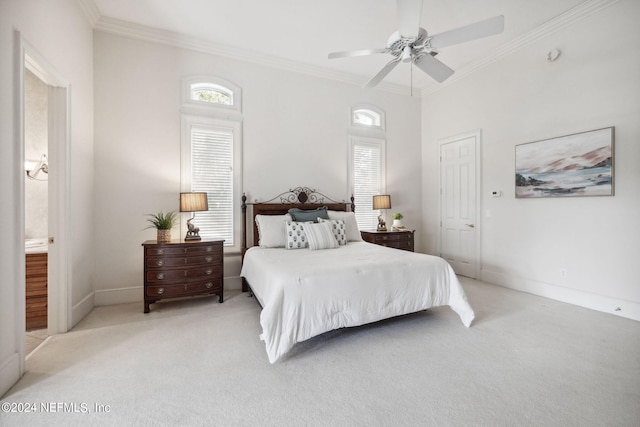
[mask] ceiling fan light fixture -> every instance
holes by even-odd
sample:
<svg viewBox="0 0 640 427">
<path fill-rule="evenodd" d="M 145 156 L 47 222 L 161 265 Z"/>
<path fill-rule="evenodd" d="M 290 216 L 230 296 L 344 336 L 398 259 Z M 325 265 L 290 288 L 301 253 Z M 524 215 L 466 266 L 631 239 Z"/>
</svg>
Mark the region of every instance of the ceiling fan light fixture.
<svg viewBox="0 0 640 427">
<path fill-rule="evenodd" d="M 403 50 L 401 58 L 402 62 L 406 62 L 404 63 L 411 61 L 412 55 L 412 50 L 410 46 L 408 45 L 406 45 Z"/>
</svg>

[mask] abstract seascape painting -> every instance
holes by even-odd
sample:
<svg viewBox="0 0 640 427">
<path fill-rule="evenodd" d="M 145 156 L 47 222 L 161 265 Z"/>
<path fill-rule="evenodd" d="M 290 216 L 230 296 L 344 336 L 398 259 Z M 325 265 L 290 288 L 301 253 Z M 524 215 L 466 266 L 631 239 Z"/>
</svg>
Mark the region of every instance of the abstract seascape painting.
<svg viewBox="0 0 640 427">
<path fill-rule="evenodd" d="M 600 129 L 518 145 L 515 148 L 515 172 L 516 198 L 595 196 L 613 196 L 614 127 Z"/>
</svg>

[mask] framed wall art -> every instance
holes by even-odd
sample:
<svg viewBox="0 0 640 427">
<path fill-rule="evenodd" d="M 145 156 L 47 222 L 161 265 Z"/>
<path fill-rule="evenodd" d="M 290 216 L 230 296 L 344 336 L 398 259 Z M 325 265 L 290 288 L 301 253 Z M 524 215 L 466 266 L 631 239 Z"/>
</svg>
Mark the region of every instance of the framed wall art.
<svg viewBox="0 0 640 427">
<path fill-rule="evenodd" d="M 595 196 L 614 196 L 614 127 L 600 129 L 517 145 L 515 149 L 515 192 L 516 198 Z"/>
</svg>

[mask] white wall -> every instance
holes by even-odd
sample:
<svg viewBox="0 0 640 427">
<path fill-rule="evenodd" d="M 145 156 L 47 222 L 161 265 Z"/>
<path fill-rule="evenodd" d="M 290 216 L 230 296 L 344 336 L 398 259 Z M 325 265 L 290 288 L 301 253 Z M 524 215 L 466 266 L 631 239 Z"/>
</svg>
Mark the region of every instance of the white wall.
<svg viewBox="0 0 640 427">
<path fill-rule="evenodd" d="M 438 217 L 438 139 L 477 129 L 483 129 L 482 168 L 481 278 L 490 282 L 623 316 L 640 319 L 640 284 L 636 267 L 640 254 L 640 223 L 637 218 L 640 211 L 640 55 L 640 1 L 623 0 L 616 4 L 527 46 L 498 62 L 437 92 L 426 95 L 423 100 L 423 201 L 425 233 L 419 236 L 430 253 L 437 253 Z M 615 125 L 615 197 L 514 199 L 514 147 L 518 144 Z M 546 53 L 555 47 L 563 52 L 555 63 L 546 61 Z M 490 197 L 491 190 L 503 190 L 503 198 Z M 561 277 L 560 269 L 566 269 L 567 277 Z"/>
<path fill-rule="evenodd" d="M 403 211 L 406 225 L 420 229 L 419 214 L 421 208 L 420 159 L 416 154 L 420 151 L 420 102 L 417 98 L 361 89 L 354 86 L 259 65 L 97 31 L 95 35 L 96 161 L 96 260 L 96 301 L 97 305 L 128 301 L 142 301 L 142 241 L 155 238 L 155 230 L 145 230 L 147 213 L 172 210 L 177 211 L 180 186 L 180 80 L 186 76 L 209 74 L 228 80 L 242 88 L 243 122 L 243 189 L 250 199 L 269 199 L 296 186 L 308 186 L 338 200 L 348 200 L 350 196 L 347 186 L 347 133 L 350 105 L 358 103 L 370 103 L 384 109 L 387 119 L 387 190 L 393 197 L 393 211 Z M 225 277 L 230 278 L 239 275 L 239 258 L 226 256 Z M 227 280 L 226 286 L 239 286 L 239 282 Z M 176 228 L 174 238 L 180 237 Z"/>
<path fill-rule="evenodd" d="M 0 205 L 0 254 L 0 390 L 0 396 L 14 379 L 15 372 L 22 373 L 24 358 L 24 214 L 23 204 L 24 173 L 19 144 L 19 117 L 15 109 L 14 30 L 20 31 L 21 39 L 54 69 L 56 75 L 68 83 L 70 90 L 70 150 L 69 154 L 70 174 L 72 176 L 70 214 L 73 230 L 70 243 L 71 255 L 69 262 L 69 299 L 73 308 L 70 314 L 71 322 L 77 322 L 94 304 L 82 304 L 93 292 L 92 274 L 93 220 L 92 209 L 93 167 L 93 48 L 91 25 L 75 0 L 44 1 L 40 0 L 4 1 L 0 2 L 0 100 L 0 194 L 3 201 Z M 14 370 L 14 360 L 21 366 Z"/>
</svg>

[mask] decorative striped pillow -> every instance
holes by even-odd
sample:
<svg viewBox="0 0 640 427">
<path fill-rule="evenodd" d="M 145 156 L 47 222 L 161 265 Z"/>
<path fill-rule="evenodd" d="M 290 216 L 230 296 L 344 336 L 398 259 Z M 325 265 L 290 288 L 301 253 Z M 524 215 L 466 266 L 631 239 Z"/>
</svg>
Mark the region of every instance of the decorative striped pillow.
<svg viewBox="0 0 640 427">
<path fill-rule="evenodd" d="M 313 250 L 337 248 L 339 246 L 337 240 L 335 239 L 331 224 L 327 222 L 323 222 L 321 223 L 313 223 L 305 225 L 305 231 L 309 247 L 309 249 Z"/>
</svg>

